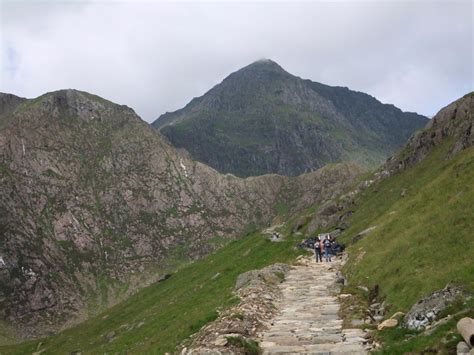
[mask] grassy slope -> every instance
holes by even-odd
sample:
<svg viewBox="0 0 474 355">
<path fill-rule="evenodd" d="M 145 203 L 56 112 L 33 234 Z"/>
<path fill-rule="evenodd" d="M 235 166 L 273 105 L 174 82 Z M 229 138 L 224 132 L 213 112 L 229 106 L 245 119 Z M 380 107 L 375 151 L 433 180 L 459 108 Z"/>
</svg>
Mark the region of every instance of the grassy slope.
<svg viewBox="0 0 474 355">
<path fill-rule="evenodd" d="M 421 297 L 435 289 L 444 287 L 449 281 L 464 284 L 469 290 L 474 291 L 474 265 L 471 260 L 474 253 L 474 209 L 472 203 L 474 199 L 474 148 L 464 151 L 451 160 L 444 159 L 449 144 L 443 144 L 419 165 L 371 187 L 363 193 L 356 211 L 351 218 L 352 224 L 342 237 L 347 242 L 352 235 L 376 224 L 376 229 L 363 240 L 351 247 L 351 260 L 345 270 L 353 281 L 373 285 L 378 284 L 396 310 L 405 310 Z M 357 264 L 356 259 L 363 249 L 367 254 Z M 402 190 L 406 191 L 405 197 L 401 197 Z"/>
<path fill-rule="evenodd" d="M 344 269 L 352 285 L 364 284 L 370 287 L 379 284 L 381 292 L 392 306 L 390 313 L 397 311 L 407 311 L 416 301 L 451 282 L 462 285 L 467 291 L 474 292 L 474 206 L 474 147 L 462 152 L 450 160 L 446 160 L 445 155 L 450 145 L 449 140 L 432 152 L 423 162 L 412 168 L 374 185 L 365 191 L 359 198 L 356 209 L 351 219 L 351 226 L 340 238 L 348 243 L 354 235 L 371 226 L 378 226 L 373 232 L 349 248 L 351 258 Z M 397 353 L 409 350 L 423 350 L 430 344 L 436 348 L 443 345 L 441 340 L 444 333 L 438 331 L 438 336 L 415 338 L 410 342 L 404 342 L 404 331 L 393 330 L 386 338 L 391 347 L 390 351 Z M 443 328 L 455 329 L 455 320 Z M 400 196 L 405 189 L 405 197 Z"/>
<path fill-rule="evenodd" d="M 62 332 L 55 336 L 14 346 L 0 347 L 0 354 L 23 354 L 47 348 L 46 353 L 66 353 L 79 350 L 88 353 L 126 351 L 130 353 L 141 353 L 145 352 L 162 353 L 173 351 L 180 342 L 196 331 L 205 323 L 215 318 L 217 308 L 229 306 L 237 301 L 231 292 L 238 275 L 248 270 L 260 268 L 269 264 L 292 260 L 299 252 L 293 248 L 296 241 L 291 239 L 278 243 L 271 243 L 260 235 L 255 234 L 233 242 L 206 258 L 182 268 L 166 281 L 155 284 L 141 291 L 126 301 L 91 319 L 71 329 Z M 110 343 L 105 340 L 104 335 L 112 331 L 116 333 L 117 338 Z M 212 277 L 220 273 L 216 278 Z M 38 348 L 40 341 L 42 345 Z"/>
</svg>

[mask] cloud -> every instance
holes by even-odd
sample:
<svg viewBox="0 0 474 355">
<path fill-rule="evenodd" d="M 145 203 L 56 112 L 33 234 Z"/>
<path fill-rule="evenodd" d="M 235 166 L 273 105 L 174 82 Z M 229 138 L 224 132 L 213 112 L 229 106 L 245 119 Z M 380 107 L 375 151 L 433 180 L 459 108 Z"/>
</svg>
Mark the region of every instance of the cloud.
<svg viewBox="0 0 474 355">
<path fill-rule="evenodd" d="M 88 91 L 133 108 L 147 121 L 152 121 L 162 113 L 180 108 L 196 96 L 201 95 L 232 72 L 262 57 L 271 58 L 295 75 L 332 85 L 340 85 L 371 94 L 384 102 L 392 103 L 403 109 L 431 115 L 451 101 L 473 89 L 473 6 L 471 1 L 389 1 L 217 2 L 99 1 L 42 2 L 1 0 L 1 53 L 0 90 L 31 98 L 60 88 L 75 88 Z"/>
</svg>

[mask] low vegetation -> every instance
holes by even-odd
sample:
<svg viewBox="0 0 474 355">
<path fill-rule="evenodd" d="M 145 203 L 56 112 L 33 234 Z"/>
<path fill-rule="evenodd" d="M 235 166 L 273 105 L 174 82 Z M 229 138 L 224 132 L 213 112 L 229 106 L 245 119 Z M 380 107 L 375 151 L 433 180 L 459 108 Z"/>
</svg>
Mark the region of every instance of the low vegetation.
<svg viewBox="0 0 474 355">
<path fill-rule="evenodd" d="M 351 285 L 365 285 L 370 289 L 378 285 L 381 294 L 390 305 L 389 316 L 397 311 L 406 312 L 415 302 L 450 283 L 461 286 L 468 294 L 474 292 L 474 265 L 471 258 L 474 253 L 474 210 L 471 205 L 474 200 L 474 149 L 470 148 L 460 153 L 450 160 L 445 158 L 450 145 L 449 139 L 433 151 L 426 159 L 416 166 L 373 185 L 362 193 L 358 198 L 350 222 L 350 226 L 339 239 L 351 245 L 353 236 L 374 226 L 374 229 L 359 241 L 349 247 L 350 258 L 345 268 L 345 272 Z M 388 353 L 402 353 L 409 350 L 422 350 L 432 348 L 452 349 L 456 339 L 446 339 L 444 335 L 455 330 L 455 318 L 430 337 L 417 337 L 410 332 L 399 329 L 381 332 L 381 340 L 386 343 Z M 465 308 L 472 309 L 472 305 L 466 304 Z"/>
<path fill-rule="evenodd" d="M 0 354 L 23 354 L 45 349 L 44 354 L 53 353 L 68 353 L 76 351 L 101 353 L 106 352 L 128 351 L 132 353 L 152 352 L 157 353 L 173 352 L 175 347 L 205 324 L 217 317 L 218 310 L 234 304 L 238 301 L 232 292 L 237 275 L 252 269 L 257 269 L 276 262 L 287 262 L 293 260 L 301 252 L 293 248 L 297 241 L 291 237 L 281 242 L 271 242 L 259 234 L 253 234 L 232 242 L 213 254 L 201 260 L 183 267 L 164 282 L 160 282 L 142 290 L 127 300 L 99 315 L 75 327 L 48 338 L 31 341 L 18 345 L 0 347 Z M 246 342 L 245 346 L 254 349 L 256 344 Z"/>
<path fill-rule="evenodd" d="M 351 227 L 340 237 L 345 243 L 350 242 L 352 236 L 370 227 L 376 227 L 366 237 L 349 248 L 351 257 L 345 271 L 352 282 L 373 286 L 377 283 L 393 307 L 393 311 L 406 310 L 417 300 L 435 290 L 443 288 L 449 281 L 465 286 L 467 290 L 474 291 L 474 266 L 468 250 L 473 250 L 474 211 L 471 204 L 474 199 L 474 149 L 466 150 L 451 160 L 443 159 L 449 145 L 445 144 L 437 149 L 419 165 L 371 187 L 363 193 L 351 218 Z"/>
</svg>

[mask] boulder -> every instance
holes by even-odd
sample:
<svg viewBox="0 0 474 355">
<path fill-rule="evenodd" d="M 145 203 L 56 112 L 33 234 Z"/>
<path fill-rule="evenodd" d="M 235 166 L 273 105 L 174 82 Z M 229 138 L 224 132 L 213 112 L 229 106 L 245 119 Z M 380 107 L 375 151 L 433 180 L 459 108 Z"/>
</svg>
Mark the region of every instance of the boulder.
<svg viewBox="0 0 474 355">
<path fill-rule="evenodd" d="M 352 297 L 352 295 L 350 294 L 341 294 L 338 296 L 340 299 L 344 299 Z"/>
<path fill-rule="evenodd" d="M 401 312 L 397 312 L 395 313 L 389 318 L 394 319 L 400 320 L 404 317 L 405 313 Z"/>
<path fill-rule="evenodd" d="M 228 341 L 226 337 L 224 335 L 220 335 L 214 342 L 213 345 L 218 346 L 223 346 L 227 345 Z"/>
<path fill-rule="evenodd" d="M 443 289 L 433 292 L 432 294 L 422 299 L 412 306 L 408 313 L 405 315 L 404 320 L 407 328 L 413 330 L 423 330 L 430 324 L 435 321 L 438 314 L 442 311 L 460 295 L 462 294 L 459 288 L 448 285 Z"/>
<path fill-rule="evenodd" d="M 457 355 L 465 354 L 469 354 L 470 350 L 469 346 L 463 341 L 462 341 L 457 344 L 456 351 Z"/>
<path fill-rule="evenodd" d="M 397 326 L 398 325 L 398 321 L 399 320 L 390 318 L 384 321 L 376 327 L 380 331 L 386 328 L 393 328 Z"/>
<path fill-rule="evenodd" d="M 458 331 L 470 347 L 474 347 L 474 319 L 468 317 L 464 317 L 458 321 L 457 326 Z"/>
</svg>

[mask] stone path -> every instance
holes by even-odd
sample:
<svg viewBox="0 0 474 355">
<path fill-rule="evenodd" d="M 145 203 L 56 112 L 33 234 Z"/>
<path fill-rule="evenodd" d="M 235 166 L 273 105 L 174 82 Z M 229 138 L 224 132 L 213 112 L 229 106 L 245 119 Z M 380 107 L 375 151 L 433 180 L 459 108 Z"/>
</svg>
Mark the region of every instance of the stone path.
<svg viewBox="0 0 474 355">
<path fill-rule="evenodd" d="M 363 344 L 366 340 L 362 337 L 366 334 L 360 329 L 342 329 L 342 320 L 338 315 L 340 304 L 337 296 L 338 292 L 338 285 L 336 284 L 337 272 L 341 265 L 341 261 L 337 260 L 330 263 L 315 263 L 314 259 L 300 266 L 296 266 L 287 275 L 284 282 L 280 285 L 282 292 L 282 299 L 275 304 L 279 312 L 272 322 L 270 328 L 262 334 L 261 346 L 264 354 L 367 354 Z"/>
</svg>

